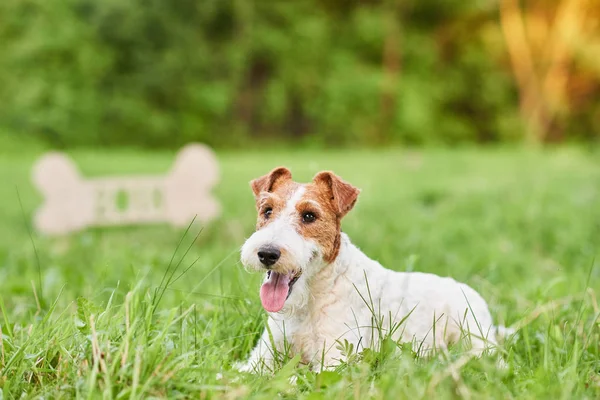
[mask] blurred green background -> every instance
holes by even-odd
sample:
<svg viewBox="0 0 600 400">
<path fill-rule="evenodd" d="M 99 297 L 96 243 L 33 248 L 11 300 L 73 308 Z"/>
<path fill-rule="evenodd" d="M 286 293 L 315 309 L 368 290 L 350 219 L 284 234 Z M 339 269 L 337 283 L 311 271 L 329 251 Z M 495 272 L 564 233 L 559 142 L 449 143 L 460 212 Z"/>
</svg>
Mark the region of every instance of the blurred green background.
<svg viewBox="0 0 600 400">
<path fill-rule="evenodd" d="M 26 139 L 57 148 L 109 146 L 178 147 L 190 141 L 201 141 L 217 147 L 242 147 L 267 143 L 312 146 L 454 145 L 463 143 L 597 141 L 600 121 L 600 3 L 594 0 L 499 0 L 304 0 L 284 1 L 242 0 L 3 0 L 0 4 L 0 134 L 5 145 Z"/>
</svg>

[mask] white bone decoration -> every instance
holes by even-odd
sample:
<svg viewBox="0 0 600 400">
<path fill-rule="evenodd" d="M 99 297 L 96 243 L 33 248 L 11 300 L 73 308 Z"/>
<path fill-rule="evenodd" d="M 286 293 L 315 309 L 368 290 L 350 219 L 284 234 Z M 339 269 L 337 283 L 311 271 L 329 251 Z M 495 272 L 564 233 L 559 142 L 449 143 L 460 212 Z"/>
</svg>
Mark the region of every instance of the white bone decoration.
<svg viewBox="0 0 600 400">
<path fill-rule="evenodd" d="M 62 153 L 52 152 L 45 155 L 33 166 L 33 182 L 44 197 L 44 203 L 37 211 L 34 217 L 34 224 L 37 230 L 44 234 L 55 235 L 66 234 L 90 227 L 115 226 L 166 222 L 178 227 L 185 227 L 195 218 L 200 222 L 207 222 L 217 217 L 220 211 L 220 205 L 210 192 L 219 180 L 218 162 L 212 150 L 204 145 L 194 143 L 186 146 L 180 150 L 169 173 L 162 176 L 136 176 L 85 178 L 81 176 L 76 166 L 71 159 Z"/>
</svg>

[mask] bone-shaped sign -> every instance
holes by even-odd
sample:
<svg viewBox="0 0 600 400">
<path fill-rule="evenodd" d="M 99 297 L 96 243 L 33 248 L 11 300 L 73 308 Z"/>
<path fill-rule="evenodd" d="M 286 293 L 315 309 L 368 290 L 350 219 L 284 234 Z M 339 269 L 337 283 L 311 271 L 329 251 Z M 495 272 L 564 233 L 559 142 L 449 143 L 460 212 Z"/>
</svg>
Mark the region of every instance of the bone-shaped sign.
<svg viewBox="0 0 600 400">
<path fill-rule="evenodd" d="M 81 176 L 72 160 L 62 153 L 52 152 L 45 155 L 33 167 L 33 181 L 44 197 L 45 202 L 37 211 L 34 217 L 34 225 L 42 234 L 65 234 L 89 227 L 94 227 L 166 222 L 179 227 L 187 226 L 195 217 L 197 221 L 206 222 L 218 216 L 221 207 L 211 193 L 219 178 L 218 162 L 213 152 L 206 146 L 199 144 L 190 144 L 181 149 L 169 173 L 163 176 L 141 176 L 107 177 L 85 179 Z"/>
</svg>

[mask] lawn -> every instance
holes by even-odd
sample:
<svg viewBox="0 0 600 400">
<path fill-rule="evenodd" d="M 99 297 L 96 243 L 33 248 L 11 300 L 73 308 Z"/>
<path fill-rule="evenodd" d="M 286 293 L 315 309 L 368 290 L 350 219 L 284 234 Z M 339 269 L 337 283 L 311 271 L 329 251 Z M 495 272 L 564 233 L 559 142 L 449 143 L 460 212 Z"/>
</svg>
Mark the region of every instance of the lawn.
<svg viewBox="0 0 600 400">
<path fill-rule="evenodd" d="M 200 231 L 195 225 L 187 233 L 165 226 L 96 229 L 56 240 L 29 234 L 31 215 L 41 200 L 30 183 L 30 167 L 38 155 L 33 150 L 0 156 L 0 176 L 4 189 L 0 201 L 0 398 L 263 398 L 357 399 L 372 398 L 600 398 L 600 331 L 598 301 L 600 294 L 600 173 L 598 154 L 571 147 L 540 152 L 503 149 L 486 150 L 368 151 L 262 151 L 218 154 L 223 177 L 216 191 L 224 209 L 221 218 Z M 255 209 L 248 181 L 281 164 L 291 168 L 296 180 L 308 180 L 321 169 L 331 169 L 363 190 L 356 208 L 344 219 L 343 228 L 361 249 L 390 269 L 435 272 L 470 284 L 487 299 L 496 322 L 521 328 L 517 337 L 501 349 L 509 368 L 499 371 L 492 356 L 464 361 L 459 349 L 427 359 L 416 358 L 407 346 L 366 353 L 336 371 L 318 374 L 296 366 L 294 358 L 272 376 L 241 375 L 231 365 L 246 357 L 261 331 L 265 318 L 257 293 L 262 276 L 247 273 L 240 267 L 238 248 L 254 228 Z M 173 153 L 147 153 L 131 150 L 107 151 L 74 151 L 70 153 L 87 176 L 121 173 L 152 173 L 166 171 L 172 162 Z M 294 387 L 287 382 L 292 374 L 298 378 Z"/>
</svg>

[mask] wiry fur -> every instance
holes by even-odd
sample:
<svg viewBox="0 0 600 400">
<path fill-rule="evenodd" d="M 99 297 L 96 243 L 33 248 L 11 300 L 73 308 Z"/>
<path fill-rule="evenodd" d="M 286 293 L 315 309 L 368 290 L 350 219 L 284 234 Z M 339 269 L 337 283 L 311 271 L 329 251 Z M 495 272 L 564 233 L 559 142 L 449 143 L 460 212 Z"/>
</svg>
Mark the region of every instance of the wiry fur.
<svg viewBox="0 0 600 400">
<path fill-rule="evenodd" d="M 266 271 L 255 255 L 260 247 L 266 245 L 275 246 L 281 250 L 281 257 L 273 267 L 274 271 L 288 273 L 297 271 L 301 274 L 282 310 L 276 313 L 269 313 L 268 326 L 241 370 L 249 371 L 273 368 L 274 354 L 288 351 L 290 356 L 300 354 L 302 362 L 317 368 L 334 366 L 343 358 L 336 342 L 346 340 L 357 349 L 376 346 L 380 336 L 373 328 L 376 318 L 381 318 L 384 335 L 404 320 L 391 336 L 394 340 L 413 341 L 423 355 L 435 347 L 441 349 L 467 336 L 474 354 L 481 354 L 485 349 L 494 347 L 499 328 L 495 327 L 485 301 L 474 289 L 450 278 L 443 278 L 432 274 L 396 272 L 386 269 L 360 251 L 340 229 L 340 220 L 353 206 L 360 191 L 330 172 L 319 172 L 311 184 L 299 184 L 291 180 L 291 173 L 286 168 L 277 168 L 267 175 L 251 182 L 259 213 L 256 232 L 243 245 L 241 253 L 242 262 L 249 270 Z M 317 221 L 307 224 L 302 222 L 301 215 L 307 210 L 317 214 Z M 268 219 L 262 212 L 267 206 L 274 211 Z"/>
</svg>

